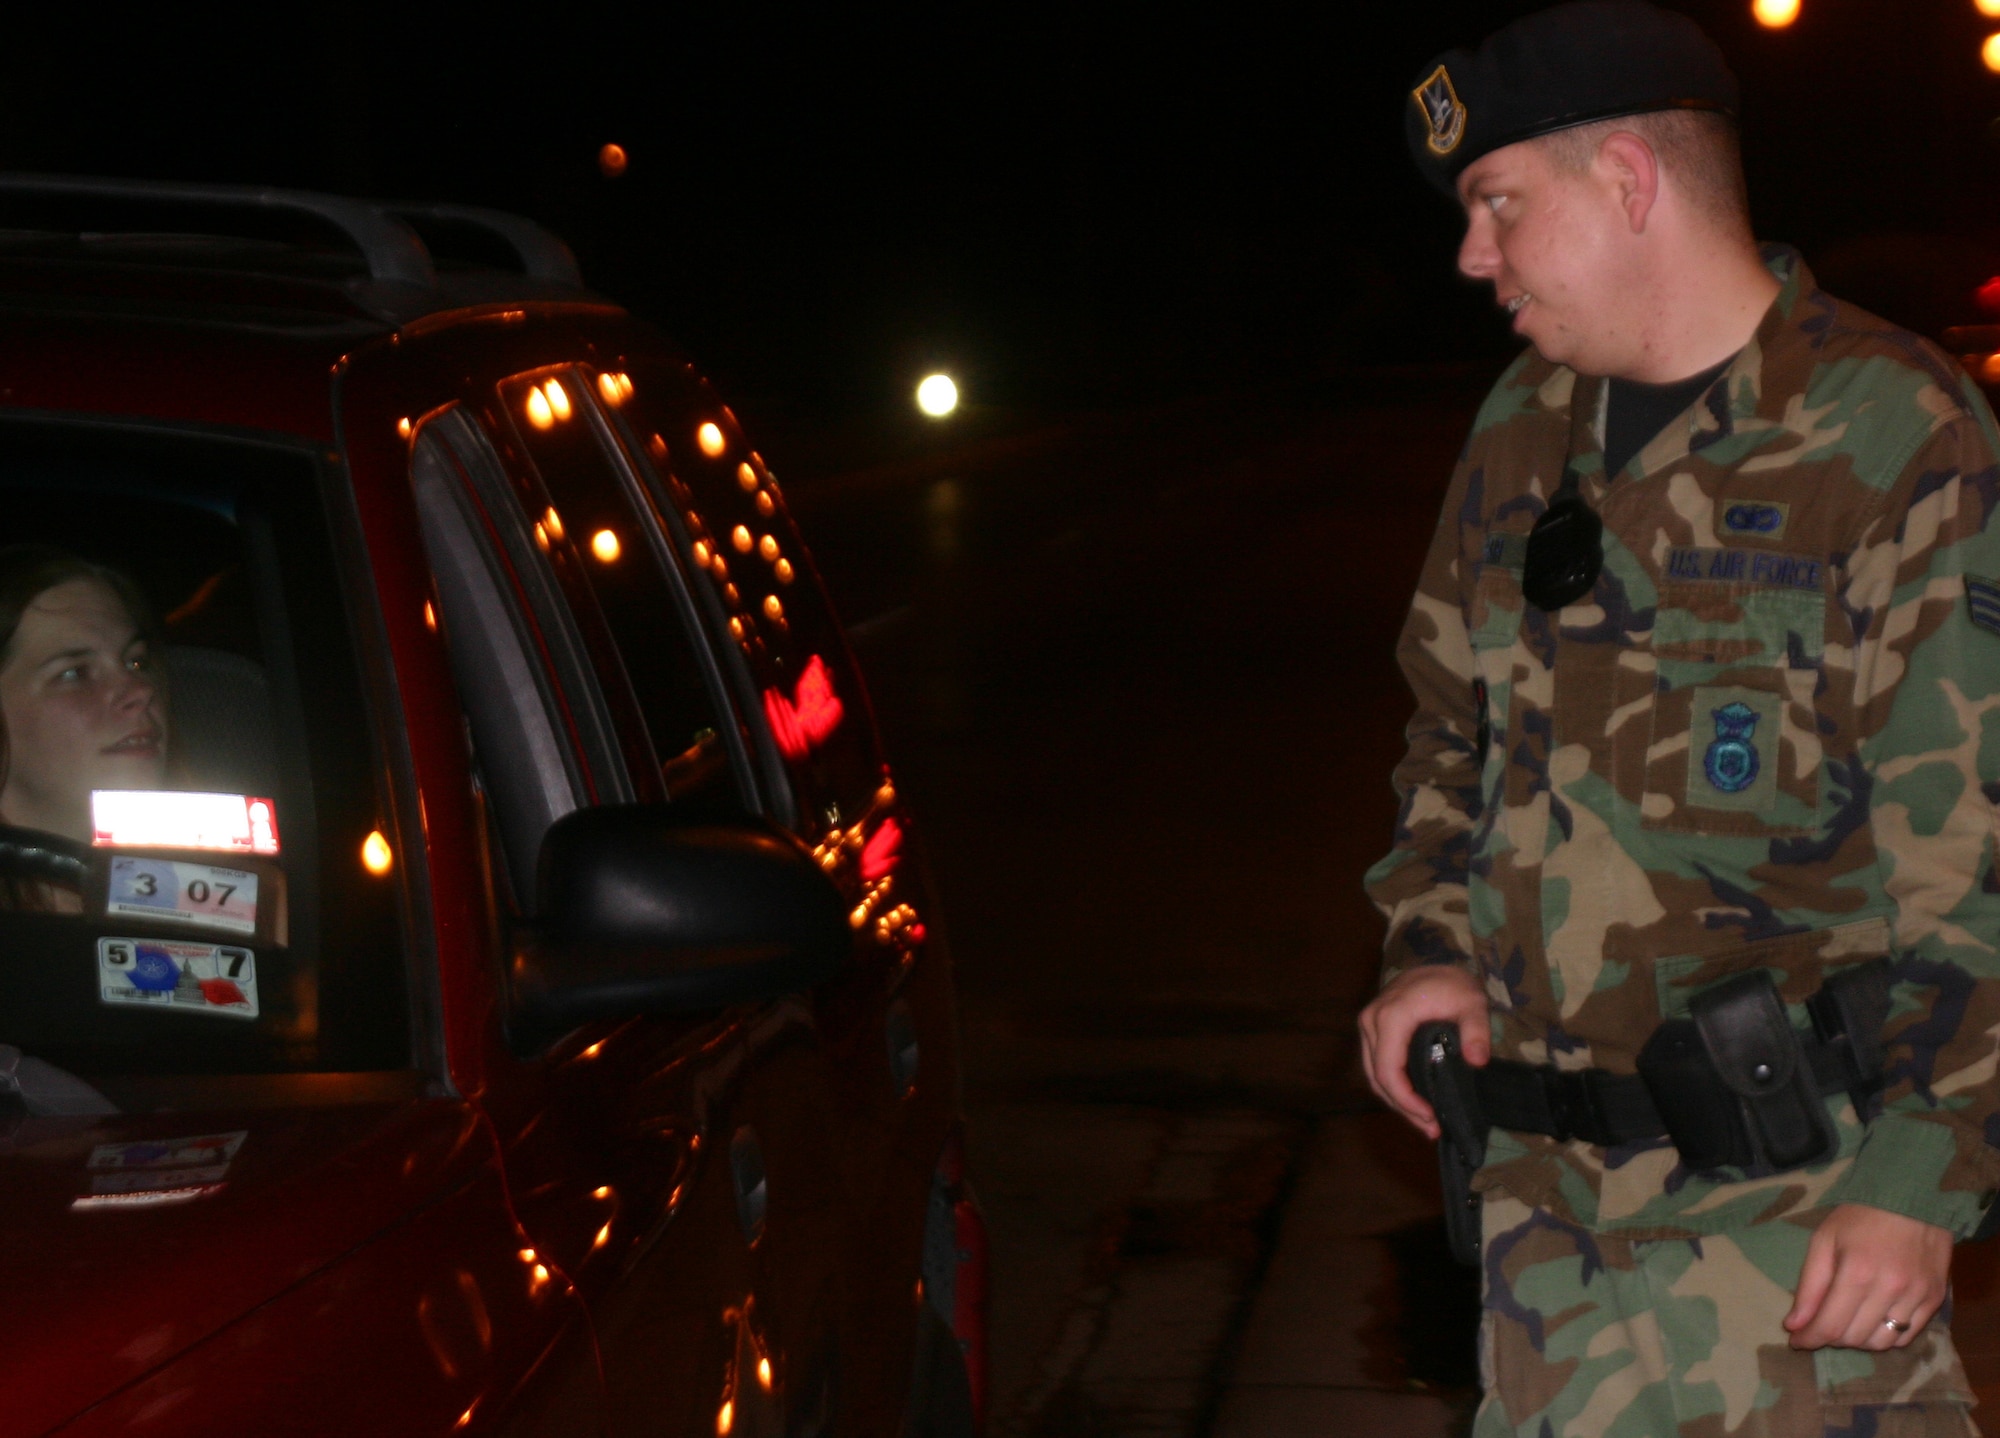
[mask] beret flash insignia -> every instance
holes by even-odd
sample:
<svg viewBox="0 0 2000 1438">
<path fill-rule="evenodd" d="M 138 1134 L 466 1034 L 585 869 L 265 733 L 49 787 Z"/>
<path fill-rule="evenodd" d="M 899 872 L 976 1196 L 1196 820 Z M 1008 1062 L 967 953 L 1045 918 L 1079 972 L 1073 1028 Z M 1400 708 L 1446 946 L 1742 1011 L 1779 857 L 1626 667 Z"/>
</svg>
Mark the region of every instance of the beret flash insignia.
<svg viewBox="0 0 2000 1438">
<path fill-rule="evenodd" d="M 1427 145 L 1431 152 L 1439 156 L 1450 155 L 1463 140 L 1468 112 L 1459 99 L 1446 68 L 1440 66 L 1411 93 L 1428 126 Z"/>
</svg>

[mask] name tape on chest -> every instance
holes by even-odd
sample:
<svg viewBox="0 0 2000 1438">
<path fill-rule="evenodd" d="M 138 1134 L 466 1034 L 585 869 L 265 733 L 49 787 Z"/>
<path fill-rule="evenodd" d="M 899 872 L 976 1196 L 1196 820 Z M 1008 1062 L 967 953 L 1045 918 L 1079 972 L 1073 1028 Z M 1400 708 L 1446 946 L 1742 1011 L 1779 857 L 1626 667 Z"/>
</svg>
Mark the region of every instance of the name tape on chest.
<svg viewBox="0 0 2000 1438">
<path fill-rule="evenodd" d="M 1663 577 L 1669 581 L 1739 584 L 1816 591 L 1822 590 L 1826 562 L 1818 557 L 1749 549 L 1692 547 L 1670 549 Z"/>
</svg>

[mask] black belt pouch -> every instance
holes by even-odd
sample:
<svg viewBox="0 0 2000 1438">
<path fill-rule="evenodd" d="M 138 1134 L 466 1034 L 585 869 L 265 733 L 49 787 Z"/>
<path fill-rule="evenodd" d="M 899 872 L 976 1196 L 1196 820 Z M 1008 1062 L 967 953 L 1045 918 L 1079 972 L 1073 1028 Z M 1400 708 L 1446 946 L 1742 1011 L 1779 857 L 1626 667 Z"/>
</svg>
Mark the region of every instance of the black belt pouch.
<svg viewBox="0 0 2000 1438">
<path fill-rule="evenodd" d="M 1829 1160 L 1837 1151 L 1838 1140 L 1809 1063 L 1769 972 L 1758 968 L 1709 987 L 1690 1001 L 1691 1018 L 1664 1022 L 1639 1055 L 1638 1069 L 1686 1166 L 1697 1171 L 1726 1167 L 1783 1170 Z"/>
</svg>

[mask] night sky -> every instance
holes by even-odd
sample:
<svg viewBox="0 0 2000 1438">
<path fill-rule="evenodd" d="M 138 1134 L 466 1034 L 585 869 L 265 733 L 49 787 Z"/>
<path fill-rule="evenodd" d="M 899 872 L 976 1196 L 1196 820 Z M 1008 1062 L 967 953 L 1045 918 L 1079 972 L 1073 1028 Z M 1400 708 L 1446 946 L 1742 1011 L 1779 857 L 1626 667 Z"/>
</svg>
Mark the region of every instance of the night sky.
<svg viewBox="0 0 2000 1438">
<path fill-rule="evenodd" d="M 106 20 L 16 22 L 0 60 L 0 163 L 16 168 L 275 184 L 499 205 L 532 214 L 572 241 L 594 286 L 665 326 L 743 403 L 807 415 L 901 403 L 925 366 L 950 366 L 975 400 L 1009 407 L 1125 404 L 1218 389 L 1322 384 L 1360 365 L 1495 361 L 1511 344 L 1483 295 L 1451 277 L 1455 217 L 1407 165 L 1399 127 L 1409 85 L 1426 58 L 1536 5 L 1436 0 L 1424 5 L 1077 6 L 1052 14 L 1017 5 L 793 8 L 571 5 L 426 15 L 424 7 L 199 13 L 179 8 Z M 1923 329 L 1978 317 L 1969 290 L 2000 267 L 2000 148 L 1989 137 L 2000 85 L 1977 60 L 1987 23 L 1968 0 L 1809 0 L 1790 31 L 1759 30 L 1744 0 L 1686 0 L 1745 80 L 1748 160 L 1760 233 L 1801 244 L 1829 287 Z M 595 151 L 607 139 L 628 147 L 631 168 L 617 181 L 599 175 Z"/>
</svg>

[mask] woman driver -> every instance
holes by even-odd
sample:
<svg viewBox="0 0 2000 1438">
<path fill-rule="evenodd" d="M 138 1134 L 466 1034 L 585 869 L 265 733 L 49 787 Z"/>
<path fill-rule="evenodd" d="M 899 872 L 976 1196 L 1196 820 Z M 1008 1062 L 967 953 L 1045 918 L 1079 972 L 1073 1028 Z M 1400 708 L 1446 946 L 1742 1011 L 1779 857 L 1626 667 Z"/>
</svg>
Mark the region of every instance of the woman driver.
<svg viewBox="0 0 2000 1438">
<path fill-rule="evenodd" d="M 52 833 L 88 846 L 93 836 L 90 796 L 93 789 L 156 789 L 163 786 L 168 729 L 163 685 L 150 653 L 145 599 L 126 576 L 48 545 L 0 547 L 0 824 Z"/>
</svg>

